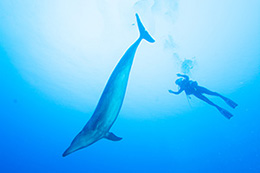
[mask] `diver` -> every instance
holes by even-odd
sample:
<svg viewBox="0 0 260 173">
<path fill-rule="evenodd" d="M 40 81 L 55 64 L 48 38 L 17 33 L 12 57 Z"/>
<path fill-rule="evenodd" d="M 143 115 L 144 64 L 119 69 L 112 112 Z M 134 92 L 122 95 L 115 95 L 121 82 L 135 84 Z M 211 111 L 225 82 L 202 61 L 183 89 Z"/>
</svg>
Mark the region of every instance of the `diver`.
<svg viewBox="0 0 260 173">
<path fill-rule="evenodd" d="M 223 99 L 230 107 L 234 108 L 239 104 L 237 104 L 233 101 L 215 92 L 213 92 L 209 90 L 208 89 L 198 85 L 199 84 L 195 81 L 189 80 L 189 78 L 187 75 L 177 74 L 178 78 L 179 77 L 175 82 L 179 87 L 179 91 L 175 92 L 176 91 L 169 90 L 170 93 L 178 95 L 179 94 L 184 90 L 187 96 L 192 95 L 193 95 L 198 98 L 215 107 L 219 110 L 221 114 L 223 114 L 226 118 L 230 119 L 233 115 L 226 110 L 220 107 L 211 101 L 205 96 L 202 94 L 214 95 L 212 96 L 217 96 Z"/>
</svg>

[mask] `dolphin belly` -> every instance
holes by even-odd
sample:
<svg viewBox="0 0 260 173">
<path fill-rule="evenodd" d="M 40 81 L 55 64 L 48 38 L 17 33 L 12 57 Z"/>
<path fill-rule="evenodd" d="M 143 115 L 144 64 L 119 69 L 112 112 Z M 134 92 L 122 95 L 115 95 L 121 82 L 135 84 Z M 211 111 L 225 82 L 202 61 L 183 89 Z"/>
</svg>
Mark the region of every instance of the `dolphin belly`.
<svg viewBox="0 0 260 173">
<path fill-rule="evenodd" d="M 92 117 L 90 120 L 93 124 L 93 129 L 98 129 L 102 128 L 104 130 L 109 130 L 113 124 L 117 117 L 119 113 L 124 99 L 128 81 L 130 71 L 132 64 L 132 63 L 134 56 L 132 56 L 132 58 L 128 63 L 123 66 L 124 67 L 123 69 L 120 63 L 120 61 L 112 73 L 110 78 L 103 92 L 98 104 Z M 129 59 L 129 57 L 122 56 L 121 61 L 127 58 Z M 134 48 L 137 49 L 137 47 Z"/>
</svg>

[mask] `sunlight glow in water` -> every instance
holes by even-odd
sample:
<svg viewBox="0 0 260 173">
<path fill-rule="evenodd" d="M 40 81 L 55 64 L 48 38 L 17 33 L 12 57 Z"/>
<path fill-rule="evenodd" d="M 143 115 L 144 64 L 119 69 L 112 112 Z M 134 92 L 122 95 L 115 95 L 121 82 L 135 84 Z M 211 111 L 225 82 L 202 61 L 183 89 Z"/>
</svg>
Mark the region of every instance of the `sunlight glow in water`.
<svg viewBox="0 0 260 173">
<path fill-rule="evenodd" d="M 166 96 L 168 89 L 175 87 L 173 83 L 176 78 L 175 74 L 181 71 L 181 65 L 184 60 L 195 58 L 196 66 L 190 73 L 191 77 L 208 87 L 219 92 L 228 93 L 239 87 L 255 76 L 259 70 L 259 56 L 256 48 L 259 44 L 259 39 L 255 39 L 256 34 L 259 38 L 259 25 L 259 16 L 254 15 L 257 8 L 254 3 L 239 1 L 235 3 L 223 1 L 213 2 L 204 1 L 200 3 L 185 1 L 154 1 L 150 0 L 130 1 L 108 1 L 104 0 L 92 1 L 70 1 L 32 2 L 28 1 L 14 3 L 5 1 L 0 4 L 6 10 L 2 14 L 1 22 L 4 26 L 1 33 L 5 39 L 1 41 L 13 62 L 25 79 L 38 89 L 59 103 L 71 106 L 86 112 L 86 104 L 94 107 L 112 70 L 124 52 L 138 37 L 137 27 L 135 23 L 134 13 L 138 12 L 145 25 L 156 40 L 155 45 L 144 44 L 138 49 L 137 54 L 130 77 L 127 98 L 130 103 L 138 103 L 143 106 L 138 108 L 130 104 L 126 109 L 135 108 L 135 110 L 144 109 L 151 106 L 143 103 L 152 98 L 151 104 L 159 105 L 152 110 L 147 110 L 147 114 L 161 110 L 169 111 L 167 103 L 186 104 L 186 100 L 180 101 L 170 96 L 165 100 L 159 100 L 162 95 Z"/>
</svg>

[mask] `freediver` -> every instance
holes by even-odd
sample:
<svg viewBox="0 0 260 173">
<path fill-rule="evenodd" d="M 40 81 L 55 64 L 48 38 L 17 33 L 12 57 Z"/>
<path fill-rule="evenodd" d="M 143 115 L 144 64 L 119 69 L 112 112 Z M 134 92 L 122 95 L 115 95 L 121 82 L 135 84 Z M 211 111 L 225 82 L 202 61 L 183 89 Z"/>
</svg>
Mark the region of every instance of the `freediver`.
<svg viewBox="0 0 260 173">
<path fill-rule="evenodd" d="M 170 93 L 178 95 L 179 94 L 184 90 L 187 96 L 192 95 L 193 95 L 198 98 L 215 107 L 219 110 L 221 114 L 223 114 L 226 118 L 230 119 L 233 115 L 231 113 L 217 105 L 211 101 L 205 96 L 202 94 L 214 95 L 212 96 L 217 96 L 223 99 L 230 107 L 234 108 L 239 104 L 237 104 L 233 101 L 223 96 L 216 92 L 211 91 L 204 87 L 197 85 L 199 84 L 195 81 L 189 80 L 189 78 L 187 75 L 177 74 L 178 78 L 179 77 L 175 82 L 179 87 L 179 89 L 177 92 L 170 90 L 169 91 Z"/>
</svg>

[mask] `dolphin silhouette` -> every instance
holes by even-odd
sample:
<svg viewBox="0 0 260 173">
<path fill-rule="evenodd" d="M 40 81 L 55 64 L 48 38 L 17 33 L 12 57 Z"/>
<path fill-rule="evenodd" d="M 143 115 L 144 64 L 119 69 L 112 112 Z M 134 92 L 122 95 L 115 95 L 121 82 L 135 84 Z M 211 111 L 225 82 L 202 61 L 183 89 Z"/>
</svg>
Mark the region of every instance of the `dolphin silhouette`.
<svg viewBox="0 0 260 173">
<path fill-rule="evenodd" d="M 137 13 L 136 18 L 140 34 L 139 38 L 130 46 L 121 59 L 115 68 L 110 77 L 103 92 L 96 108 L 92 116 L 80 133 L 76 136 L 67 150 L 63 153 L 63 157 L 64 157 L 76 151 L 84 148 L 90 145 L 103 138 L 105 138 L 114 141 L 118 141 L 123 138 L 118 137 L 109 131 L 116 119 L 120 111 L 124 98 L 127 86 L 129 76 L 134 57 L 137 49 L 143 38 L 150 43 L 156 42 L 149 34 L 145 29 Z"/>
</svg>

